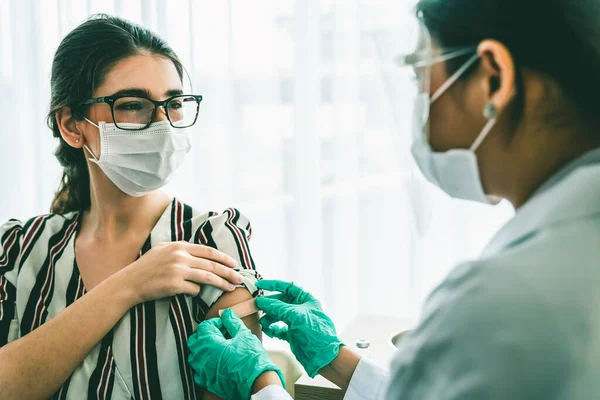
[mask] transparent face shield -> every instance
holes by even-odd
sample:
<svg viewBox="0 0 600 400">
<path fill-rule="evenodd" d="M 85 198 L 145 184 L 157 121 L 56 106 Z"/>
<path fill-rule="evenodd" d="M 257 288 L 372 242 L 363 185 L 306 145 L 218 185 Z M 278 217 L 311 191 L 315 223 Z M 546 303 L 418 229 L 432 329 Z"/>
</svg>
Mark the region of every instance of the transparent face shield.
<svg viewBox="0 0 600 400">
<path fill-rule="evenodd" d="M 415 174 L 417 165 L 423 171 L 422 164 L 415 159 L 413 148 L 417 144 L 429 150 L 429 155 L 433 155 L 429 142 L 429 123 L 430 105 L 442 96 L 449 87 L 471 66 L 479 59 L 475 46 L 452 48 L 440 48 L 435 46 L 428 30 L 419 18 L 415 17 L 414 12 L 412 17 L 408 18 L 400 25 L 402 29 L 385 35 L 375 36 L 374 40 L 382 84 L 387 101 L 388 114 L 391 125 L 389 130 L 394 149 L 396 164 L 402 168 L 407 168 L 411 177 L 405 184 L 414 211 L 416 231 L 423 233 L 429 224 L 428 197 L 424 195 L 425 188 L 420 182 L 419 174 Z M 470 55 L 470 59 L 444 82 L 437 83 L 433 89 L 431 79 L 433 65 L 455 58 Z"/>
<path fill-rule="evenodd" d="M 395 163 L 404 161 L 409 154 L 408 149 L 412 141 L 411 132 L 412 116 L 411 112 L 418 92 L 428 92 L 429 78 L 425 79 L 428 67 L 415 71 L 411 67 L 400 68 L 399 65 L 408 66 L 402 56 L 416 53 L 425 46 L 426 38 L 421 33 L 418 19 L 406 10 L 398 14 L 401 18 L 392 18 L 387 26 L 380 27 L 377 31 L 372 33 L 372 44 L 374 65 L 375 87 L 375 92 L 381 96 L 376 105 L 382 108 L 381 117 L 386 120 L 382 123 L 389 135 L 389 139 L 393 143 Z"/>
<path fill-rule="evenodd" d="M 410 145 L 413 140 L 418 139 L 415 135 L 421 131 L 428 140 L 428 131 L 429 105 L 435 101 L 478 59 L 475 46 L 448 48 L 438 48 L 434 46 L 430 33 L 420 19 L 413 16 L 402 22 L 402 28 L 383 35 L 375 35 L 374 40 L 382 81 L 389 105 L 390 117 L 393 122 L 397 145 L 404 148 Z M 463 56 L 473 54 L 472 58 L 443 83 L 433 94 L 431 91 L 431 73 L 433 65 L 458 57 Z M 413 135 L 403 134 L 413 131 Z"/>
</svg>

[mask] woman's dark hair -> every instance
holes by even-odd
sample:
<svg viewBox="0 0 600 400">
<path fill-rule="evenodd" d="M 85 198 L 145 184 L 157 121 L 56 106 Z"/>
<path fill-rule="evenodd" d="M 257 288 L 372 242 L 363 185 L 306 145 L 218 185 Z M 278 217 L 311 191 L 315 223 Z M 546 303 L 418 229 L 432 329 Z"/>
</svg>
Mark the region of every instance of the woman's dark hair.
<svg viewBox="0 0 600 400">
<path fill-rule="evenodd" d="M 85 157 L 82 149 L 76 149 L 67 144 L 61 136 L 56 119 L 56 112 L 66 106 L 71 108 L 74 118 L 79 119 L 83 117 L 85 110 L 79 105 L 90 98 L 97 87 L 101 85 L 110 69 L 118 62 L 128 57 L 147 52 L 169 58 L 174 64 L 182 81 L 184 69 L 176 54 L 162 39 L 149 30 L 117 17 L 100 14 L 91 17 L 69 33 L 61 42 L 55 54 L 52 66 L 51 83 L 51 102 L 47 122 L 54 135 L 60 142 L 55 154 L 64 169 L 62 180 L 51 206 L 51 213 L 64 214 L 73 211 L 80 211 L 88 209 L 90 205 L 90 179 Z"/>
<path fill-rule="evenodd" d="M 520 68 L 527 67 L 539 72 L 555 80 L 568 98 L 572 100 L 577 108 L 586 117 L 598 121 L 600 103 L 600 2 L 596 0 L 420 0 L 417 6 L 417 12 L 436 43 L 442 47 L 477 46 L 482 40 L 493 39 L 503 43 L 512 54 L 516 65 L 516 79 L 518 92 L 517 103 L 521 103 L 520 112 L 522 113 L 523 92 Z M 471 55 L 447 62 L 448 73 L 456 71 Z"/>
</svg>

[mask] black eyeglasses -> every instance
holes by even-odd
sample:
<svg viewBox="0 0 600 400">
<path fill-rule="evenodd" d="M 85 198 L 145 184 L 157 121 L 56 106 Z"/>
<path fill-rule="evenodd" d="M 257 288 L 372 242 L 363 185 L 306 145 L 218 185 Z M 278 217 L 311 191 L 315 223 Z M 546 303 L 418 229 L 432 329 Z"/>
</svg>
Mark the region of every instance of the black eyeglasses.
<svg viewBox="0 0 600 400">
<path fill-rule="evenodd" d="M 172 126 L 176 128 L 186 128 L 194 125 L 198 117 L 199 107 L 203 97 L 200 95 L 179 95 L 173 96 L 163 101 L 157 101 L 146 97 L 123 95 L 107 96 L 89 99 L 80 105 L 87 105 L 105 103 L 110 105 L 114 123 L 117 128 L 125 130 L 142 130 L 148 128 L 154 119 L 158 107 L 162 107 L 165 111 L 167 118 Z"/>
</svg>

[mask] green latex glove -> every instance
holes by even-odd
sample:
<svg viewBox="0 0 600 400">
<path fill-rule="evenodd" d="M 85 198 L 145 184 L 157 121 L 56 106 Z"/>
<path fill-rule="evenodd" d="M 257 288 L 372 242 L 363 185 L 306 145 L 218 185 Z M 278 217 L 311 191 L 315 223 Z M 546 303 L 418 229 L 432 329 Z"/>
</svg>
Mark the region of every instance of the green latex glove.
<svg viewBox="0 0 600 400">
<path fill-rule="evenodd" d="M 266 314 L 260 321 L 264 333 L 271 337 L 275 337 L 290 343 L 291 350 L 297 359 L 303 366 L 310 377 L 315 377 L 323 367 L 327 366 L 336 358 L 343 343 L 337 336 L 336 330 L 333 322 L 322 310 L 320 302 L 310 294 L 291 283 L 274 280 L 263 280 L 256 283 L 258 288 L 282 293 L 274 295 L 257 298 L 257 306 Z M 278 322 L 283 322 L 286 326 L 281 326 Z"/>
<path fill-rule="evenodd" d="M 285 382 L 282 372 L 274 365 L 259 339 L 248 329 L 237 315 L 232 310 L 228 309 L 223 312 L 221 318 L 215 318 L 202 322 L 195 333 L 189 338 L 188 343 L 190 354 L 188 360 L 190 365 L 194 371 L 194 380 L 198 386 L 206 388 L 212 393 L 225 399 L 246 400 L 250 399 L 253 384 L 260 375 L 267 371 L 274 371 L 278 373 L 284 386 Z M 232 339 L 224 338 L 228 332 Z"/>
</svg>

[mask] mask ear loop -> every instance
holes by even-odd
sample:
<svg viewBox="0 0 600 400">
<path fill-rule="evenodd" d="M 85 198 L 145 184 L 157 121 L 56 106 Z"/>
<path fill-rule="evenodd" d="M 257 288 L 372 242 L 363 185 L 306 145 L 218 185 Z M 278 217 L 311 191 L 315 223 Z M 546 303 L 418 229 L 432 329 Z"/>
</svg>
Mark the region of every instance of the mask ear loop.
<svg viewBox="0 0 600 400">
<path fill-rule="evenodd" d="M 88 159 L 98 164 L 99 160 L 90 149 L 87 145 L 88 144 L 83 144 L 83 148 L 92 156 L 92 159 Z M 100 128 L 99 125 L 98 125 L 87 118 L 85 117 L 83 117 L 85 120 L 91 124 L 99 129 Z"/>
<path fill-rule="evenodd" d="M 495 124 L 497 120 L 498 113 L 498 109 L 492 102 L 488 101 L 485 105 L 483 111 L 483 115 L 488 121 L 479 136 L 475 141 L 471 147 L 469 151 L 475 152 L 488 135 Z M 512 97 L 516 96 L 515 95 L 516 91 L 513 91 Z"/>
<path fill-rule="evenodd" d="M 88 159 L 91 161 L 97 163 L 99 162 L 98 158 L 96 157 L 87 145 L 88 144 L 84 144 L 83 147 L 87 152 L 91 155 L 92 159 Z"/>
<path fill-rule="evenodd" d="M 483 115 L 489 120 L 486 124 L 478 137 L 470 148 L 470 151 L 475 152 L 491 131 L 495 124 L 497 120 L 497 109 L 493 103 L 487 102 L 484 108 Z"/>
<path fill-rule="evenodd" d="M 87 118 L 85 117 L 82 118 L 84 119 L 88 122 L 94 126 L 99 129 L 99 125 L 93 122 Z"/>
<path fill-rule="evenodd" d="M 479 58 L 479 54 L 475 54 L 462 66 L 433 94 L 431 98 L 431 105 L 451 86 L 465 73 L 467 69 L 471 67 Z"/>
</svg>

